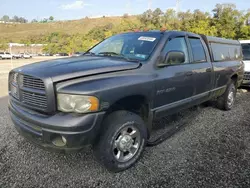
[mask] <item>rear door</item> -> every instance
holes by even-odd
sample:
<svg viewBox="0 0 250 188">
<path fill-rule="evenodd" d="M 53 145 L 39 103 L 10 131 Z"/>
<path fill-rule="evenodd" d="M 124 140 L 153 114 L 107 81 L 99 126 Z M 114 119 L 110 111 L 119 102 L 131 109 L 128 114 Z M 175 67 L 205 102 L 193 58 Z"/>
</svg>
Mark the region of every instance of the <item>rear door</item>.
<svg viewBox="0 0 250 188">
<path fill-rule="evenodd" d="M 207 100 L 209 97 L 210 92 L 213 88 L 213 82 L 214 74 L 212 65 L 208 50 L 203 39 L 197 36 L 193 36 L 189 35 L 188 38 L 188 44 L 190 47 L 192 53 L 191 62 L 193 69 L 194 89 L 195 96 L 193 98 L 193 102 L 198 104 L 203 102 Z"/>
<path fill-rule="evenodd" d="M 180 109 L 188 107 L 191 103 L 192 96 L 194 96 L 195 90 L 194 78 L 193 71 L 195 70 L 195 66 L 190 63 L 190 58 L 191 54 L 188 48 L 187 39 L 187 35 L 183 34 L 174 35 L 169 37 L 166 42 L 162 50 L 162 54 L 166 54 L 171 51 L 182 51 L 185 55 L 185 62 L 178 62 L 178 59 L 176 62 L 169 64 L 165 62 L 167 66 L 156 69 L 157 76 L 156 81 L 156 90 L 154 108 L 155 113 L 156 117 L 161 117 L 170 114 L 174 113 Z"/>
</svg>

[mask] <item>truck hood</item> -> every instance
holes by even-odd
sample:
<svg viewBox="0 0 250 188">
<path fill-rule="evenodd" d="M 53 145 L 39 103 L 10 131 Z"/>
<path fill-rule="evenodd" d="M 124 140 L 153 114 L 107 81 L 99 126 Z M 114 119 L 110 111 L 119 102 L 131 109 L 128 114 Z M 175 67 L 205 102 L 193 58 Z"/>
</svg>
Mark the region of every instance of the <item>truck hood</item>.
<svg viewBox="0 0 250 188">
<path fill-rule="evenodd" d="M 244 60 L 244 67 L 245 65 L 244 71 L 249 72 L 250 72 L 250 60 Z"/>
<path fill-rule="evenodd" d="M 141 63 L 135 62 L 126 61 L 120 58 L 89 56 L 83 56 L 79 57 L 74 57 L 57 59 L 46 61 L 26 65 L 16 69 L 15 71 L 25 74 L 33 76 L 42 78 L 46 78 L 50 77 L 54 83 L 56 82 L 69 79 L 96 74 L 119 71 L 128 70 L 139 68 L 140 64 Z"/>
</svg>

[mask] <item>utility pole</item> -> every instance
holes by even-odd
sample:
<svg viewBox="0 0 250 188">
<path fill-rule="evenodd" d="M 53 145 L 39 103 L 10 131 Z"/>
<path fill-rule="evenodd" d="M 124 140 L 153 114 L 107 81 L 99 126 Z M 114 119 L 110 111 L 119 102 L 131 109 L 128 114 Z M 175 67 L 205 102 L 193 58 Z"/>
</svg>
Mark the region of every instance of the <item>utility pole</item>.
<svg viewBox="0 0 250 188">
<path fill-rule="evenodd" d="M 152 8 L 152 0 L 148 0 L 148 10 Z"/>
<path fill-rule="evenodd" d="M 177 15 L 180 10 L 180 0 L 176 0 L 176 11 Z"/>
<path fill-rule="evenodd" d="M 131 0 L 127 0 L 127 2 L 126 6 L 127 10 L 126 10 L 128 15 L 131 15 L 132 14 L 131 7 Z"/>
</svg>

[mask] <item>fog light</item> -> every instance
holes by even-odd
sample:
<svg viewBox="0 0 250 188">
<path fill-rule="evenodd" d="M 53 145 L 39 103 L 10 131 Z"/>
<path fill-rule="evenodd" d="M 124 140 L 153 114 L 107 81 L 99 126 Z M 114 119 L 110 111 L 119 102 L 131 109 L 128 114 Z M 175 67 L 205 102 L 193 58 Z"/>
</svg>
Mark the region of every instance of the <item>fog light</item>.
<svg viewBox="0 0 250 188">
<path fill-rule="evenodd" d="M 62 147 L 66 145 L 67 141 L 65 137 L 63 136 L 57 135 L 59 136 L 57 136 L 52 139 L 52 143 L 56 146 L 58 147 Z"/>
</svg>

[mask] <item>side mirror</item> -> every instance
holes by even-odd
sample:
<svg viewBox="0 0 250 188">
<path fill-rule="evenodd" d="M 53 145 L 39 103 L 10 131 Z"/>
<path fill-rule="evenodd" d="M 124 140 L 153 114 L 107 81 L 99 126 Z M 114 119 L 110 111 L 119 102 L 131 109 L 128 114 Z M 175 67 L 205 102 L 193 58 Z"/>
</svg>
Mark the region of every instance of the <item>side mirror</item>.
<svg viewBox="0 0 250 188">
<path fill-rule="evenodd" d="M 161 62 L 157 65 L 160 67 L 164 67 L 168 65 L 179 64 L 181 64 L 185 62 L 185 56 L 184 52 L 180 51 L 170 51 L 164 56 L 163 54 L 162 62 Z"/>
</svg>

